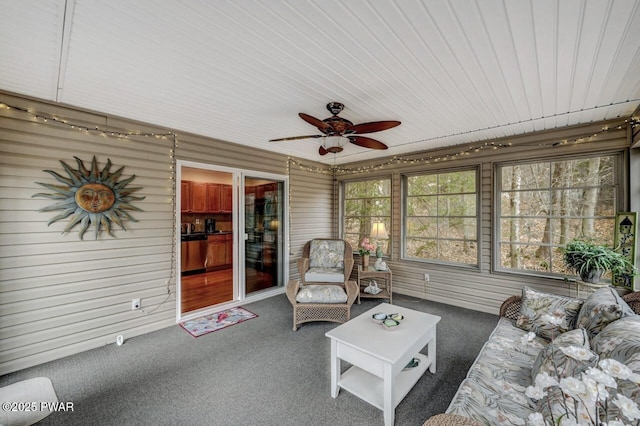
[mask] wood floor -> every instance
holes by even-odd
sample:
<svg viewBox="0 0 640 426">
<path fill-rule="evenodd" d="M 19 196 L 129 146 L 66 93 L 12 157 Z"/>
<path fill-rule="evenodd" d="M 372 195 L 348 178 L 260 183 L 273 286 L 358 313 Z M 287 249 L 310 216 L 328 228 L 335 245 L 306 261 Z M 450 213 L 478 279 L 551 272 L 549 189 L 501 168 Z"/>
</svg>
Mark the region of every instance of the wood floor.
<svg viewBox="0 0 640 426">
<path fill-rule="evenodd" d="M 181 278 L 181 311 L 184 313 L 233 300 L 233 268 L 190 275 L 183 275 Z M 247 294 L 278 285 L 277 281 L 271 273 L 257 270 L 253 268 L 247 268 L 246 273 L 246 290 Z"/>
<path fill-rule="evenodd" d="M 181 310 L 183 313 L 233 300 L 233 269 L 229 268 L 224 270 L 215 271 L 198 274 L 181 276 Z"/>
</svg>

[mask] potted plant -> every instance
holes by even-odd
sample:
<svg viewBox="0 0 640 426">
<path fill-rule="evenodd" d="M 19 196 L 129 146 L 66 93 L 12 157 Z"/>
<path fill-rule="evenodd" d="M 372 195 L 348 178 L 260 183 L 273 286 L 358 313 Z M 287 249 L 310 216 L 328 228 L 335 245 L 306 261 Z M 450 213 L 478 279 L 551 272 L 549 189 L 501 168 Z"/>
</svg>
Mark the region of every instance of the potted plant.
<svg viewBox="0 0 640 426">
<path fill-rule="evenodd" d="M 565 245 L 563 252 L 563 259 L 566 266 L 577 273 L 583 282 L 594 283 L 599 283 L 603 275 L 608 271 L 615 273 L 635 274 L 635 269 L 632 263 L 621 253 L 613 249 L 584 240 L 573 240 Z"/>
<path fill-rule="evenodd" d="M 368 267 L 370 253 L 376 249 L 376 245 L 370 242 L 368 238 L 364 237 L 361 242 L 359 249 L 359 253 L 362 257 L 362 264 L 364 268 Z"/>
</svg>

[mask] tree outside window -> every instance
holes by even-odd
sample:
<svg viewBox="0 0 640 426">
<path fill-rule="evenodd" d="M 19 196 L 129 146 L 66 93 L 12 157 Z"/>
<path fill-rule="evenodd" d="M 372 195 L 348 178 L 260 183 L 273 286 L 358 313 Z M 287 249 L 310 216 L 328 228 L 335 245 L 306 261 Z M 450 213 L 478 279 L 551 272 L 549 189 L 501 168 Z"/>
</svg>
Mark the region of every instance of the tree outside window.
<svg viewBox="0 0 640 426">
<path fill-rule="evenodd" d="M 356 252 L 362 238 L 369 237 L 374 222 L 383 222 L 390 233 L 391 228 L 391 180 L 386 178 L 344 182 L 344 239 L 350 243 Z M 383 243 L 383 252 L 386 256 L 390 251 L 390 239 Z"/>
<path fill-rule="evenodd" d="M 453 172 L 421 174 L 405 177 L 405 257 L 412 259 L 420 259 L 472 265 L 478 265 L 478 243 L 477 239 L 478 217 L 477 170 L 473 169 Z"/>
<path fill-rule="evenodd" d="M 535 271 L 556 274 L 572 273 L 565 270 L 562 258 L 562 247 L 574 238 L 590 239 L 597 243 L 612 247 L 614 235 L 614 224 L 617 201 L 616 156 L 598 156 L 582 158 L 502 165 L 498 166 L 499 190 L 497 195 L 499 213 L 498 230 L 499 268 L 513 270 Z"/>
</svg>

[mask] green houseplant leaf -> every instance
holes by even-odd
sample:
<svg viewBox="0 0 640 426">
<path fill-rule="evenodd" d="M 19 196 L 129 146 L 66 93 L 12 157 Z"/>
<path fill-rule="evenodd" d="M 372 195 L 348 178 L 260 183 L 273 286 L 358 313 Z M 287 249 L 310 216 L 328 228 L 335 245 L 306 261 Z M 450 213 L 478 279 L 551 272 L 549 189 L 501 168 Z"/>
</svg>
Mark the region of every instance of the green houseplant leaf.
<svg viewBox="0 0 640 426">
<path fill-rule="evenodd" d="M 584 240 L 573 240 L 565 245 L 563 252 L 563 259 L 566 266 L 577 273 L 584 282 L 598 283 L 603 274 L 609 271 L 613 273 L 631 273 L 635 275 L 636 271 L 631 262 L 621 253 L 617 250 L 588 241 Z"/>
</svg>

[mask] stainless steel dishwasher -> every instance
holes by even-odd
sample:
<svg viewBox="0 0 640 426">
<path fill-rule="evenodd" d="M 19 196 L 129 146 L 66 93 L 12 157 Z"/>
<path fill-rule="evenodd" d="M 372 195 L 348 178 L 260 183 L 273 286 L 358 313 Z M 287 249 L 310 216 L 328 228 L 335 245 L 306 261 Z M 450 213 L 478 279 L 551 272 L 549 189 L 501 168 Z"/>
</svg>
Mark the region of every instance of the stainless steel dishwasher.
<svg viewBox="0 0 640 426">
<path fill-rule="evenodd" d="M 205 233 L 199 234 L 196 234 L 181 235 L 181 249 L 182 251 L 181 272 L 186 273 L 184 272 L 204 271 L 205 269 L 206 252 L 207 244 L 207 237 Z"/>
</svg>

